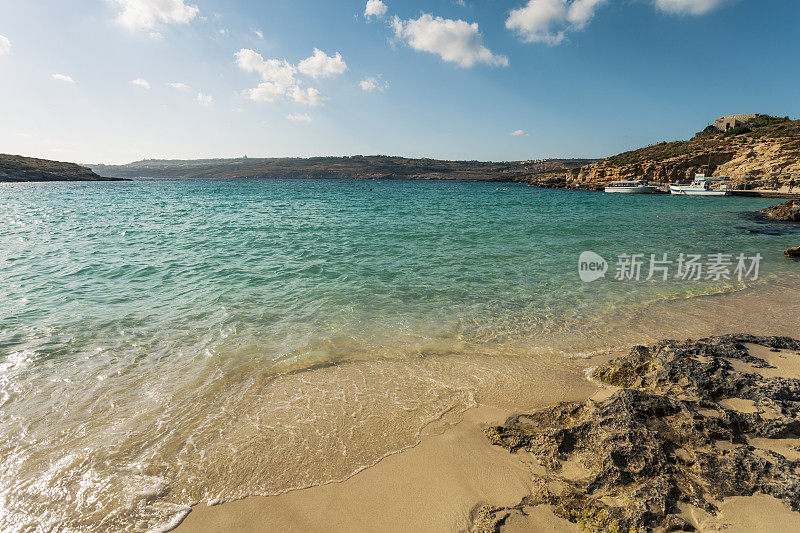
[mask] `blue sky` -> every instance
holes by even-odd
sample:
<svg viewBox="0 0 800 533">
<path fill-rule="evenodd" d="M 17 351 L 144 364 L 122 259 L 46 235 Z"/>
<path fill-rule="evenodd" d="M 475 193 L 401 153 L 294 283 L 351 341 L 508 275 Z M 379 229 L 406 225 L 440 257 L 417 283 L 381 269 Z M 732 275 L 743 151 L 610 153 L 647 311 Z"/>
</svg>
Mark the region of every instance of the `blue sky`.
<svg viewBox="0 0 800 533">
<path fill-rule="evenodd" d="M 797 117 L 800 113 L 800 43 L 797 36 L 800 4 L 794 0 L 510 0 L 354 1 L 90 0 L 0 1 L 0 151 L 87 163 L 120 163 L 145 158 L 176 158 L 385 154 L 453 159 L 516 160 L 546 157 L 600 157 L 659 141 L 687 138 L 722 114 L 759 112 Z"/>
</svg>

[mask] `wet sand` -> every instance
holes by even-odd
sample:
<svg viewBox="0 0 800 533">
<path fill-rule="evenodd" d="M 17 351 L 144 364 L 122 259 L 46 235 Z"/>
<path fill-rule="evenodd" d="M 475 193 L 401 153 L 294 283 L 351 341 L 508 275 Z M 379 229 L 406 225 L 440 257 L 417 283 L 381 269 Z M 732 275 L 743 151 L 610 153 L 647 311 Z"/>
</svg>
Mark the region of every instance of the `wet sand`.
<svg viewBox="0 0 800 533">
<path fill-rule="evenodd" d="M 197 505 L 176 531 L 222 532 L 227 531 L 465 531 L 471 527 L 473 511 L 481 505 L 516 506 L 530 491 L 530 473 L 539 467 L 526 452 L 512 454 L 490 445 L 480 429 L 503 421 L 509 414 L 534 410 L 563 401 L 579 401 L 608 392 L 585 379 L 584 370 L 617 355 L 618 351 L 575 362 L 547 379 L 547 386 L 537 387 L 535 393 L 520 395 L 512 402 L 502 402 L 502 391 L 480 398 L 478 407 L 426 427 L 417 446 L 394 455 L 344 481 L 267 497 L 252 497 L 215 506 Z M 639 321 L 633 332 L 619 332 L 620 346 L 634 344 L 631 338 L 638 334 L 641 344 L 664 338 L 684 338 L 736 332 L 800 337 L 800 311 L 797 288 L 787 283 L 732 294 L 655 304 L 636 313 Z M 683 511 L 701 531 L 779 531 L 800 530 L 800 513 L 794 513 L 779 500 L 761 495 L 745 498 L 737 497 L 720 502 L 720 513 L 714 517 L 692 507 Z M 505 524 L 502 531 L 578 531 L 577 526 L 555 516 L 547 507 L 526 508 L 527 516 L 515 516 Z M 757 355 L 768 359 L 778 368 L 766 370 L 792 376 L 800 367 L 784 355 L 760 351 Z M 785 454 L 798 453 L 787 445 Z"/>
<path fill-rule="evenodd" d="M 506 406 L 482 406 L 426 426 L 417 446 L 387 457 L 374 466 L 340 483 L 332 483 L 270 497 L 253 497 L 216 506 L 197 505 L 177 530 L 211 532 L 240 531 L 348 531 L 461 531 L 470 528 L 472 512 L 481 504 L 500 505 L 515 504 L 531 492 L 531 468 L 538 468 L 526 453 L 514 454 L 490 445 L 481 429 L 502 422 L 517 410 Z M 597 392 L 599 387 L 584 378 L 582 372 L 574 370 L 559 379 L 551 379 L 545 388 L 539 387 L 535 398 L 529 395 L 525 401 L 527 407 L 546 407 L 556 398 L 566 401 L 579 401 Z M 549 530 L 577 531 L 576 527 L 544 508 L 537 510 L 536 517 L 550 525 Z"/>
<path fill-rule="evenodd" d="M 342 532 L 365 531 L 399 532 L 416 531 L 469 531 L 472 525 L 472 514 L 478 506 L 485 504 L 501 506 L 515 505 L 531 492 L 531 473 L 541 469 L 527 452 L 510 453 L 501 448 L 489 445 L 480 429 L 502 422 L 509 413 L 494 408 L 477 408 L 467 412 L 455 426 L 430 428 L 418 446 L 386 458 L 378 464 L 341 483 L 333 483 L 271 497 L 253 497 L 217 506 L 198 505 L 176 531 L 208 533 L 274 531 L 299 532 Z M 756 495 L 752 497 L 733 497 L 720 503 L 718 516 L 713 516 L 695 507 L 685 506 L 682 513 L 702 532 L 750 532 L 779 533 L 800 530 L 800 514 L 793 512 L 782 502 L 770 496 Z M 526 515 L 512 515 L 502 528 L 503 533 L 554 532 L 575 533 L 581 531 L 578 526 L 555 515 L 547 505 L 525 508 Z M 603 390 L 596 392 L 597 399 L 603 395 Z"/>
<path fill-rule="evenodd" d="M 508 413 L 489 408 L 478 408 L 467 412 L 459 423 L 442 434 L 425 436 L 419 446 L 386 458 L 377 465 L 342 483 L 336 483 L 293 492 L 273 497 L 254 497 L 216 507 L 197 506 L 178 530 L 212 532 L 235 531 L 444 531 L 467 530 L 470 526 L 470 514 L 477 504 L 507 505 L 519 501 L 530 492 L 530 459 L 524 454 L 513 454 L 489 444 L 480 430 L 483 425 L 502 422 Z M 577 531 L 576 527 L 543 509 L 541 515 L 560 531 Z"/>
</svg>

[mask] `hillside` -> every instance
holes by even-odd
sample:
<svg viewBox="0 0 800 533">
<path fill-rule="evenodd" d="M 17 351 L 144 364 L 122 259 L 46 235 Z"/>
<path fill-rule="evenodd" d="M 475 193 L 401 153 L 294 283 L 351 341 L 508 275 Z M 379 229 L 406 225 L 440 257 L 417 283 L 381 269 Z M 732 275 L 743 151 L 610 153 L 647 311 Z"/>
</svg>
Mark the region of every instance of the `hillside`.
<svg viewBox="0 0 800 533">
<path fill-rule="evenodd" d="M 0 182 L 62 181 L 105 181 L 110 179 L 102 177 L 85 167 L 75 164 L 20 156 L 16 155 L 0 154 Z"/>
<path fill-rule="evenodd" d="M 430 159 L 415 159 L 385 156 L 352 156 L 346 157 L 284 158 L 250 158 L 194 160 L 190 161 L 174 160 L 146 160 L 119 166 L 92 165 L 93 170 L 104 175 L 126 178 L 141 177 L 172 178 L 240 178 L 247 177 L 270 178 L 334 178 L 357 179 L 457 179 L 479 181 L 530 181 L 535 178 L 549 175 L 560 174 L 567 170 L 579 168 L 593 161 L 588 159 L 554 159 L 511 162 L 446 161 Z"/>
<path fill-rule="evenodd" d="M 721 132 L 710 126 L 687 141 L 664 142 L 597 161 L 578 169 L 573 169 L 561 175 L 558 180 L 539 183 L 534 179 L 531 184 L 574 188 L 597 189 L 612 181 L 634 179 L 646 179 L 652 182 L 691 181 L 696 173 L 700 172 L 709 175 L 730 177 L 738 188 L 748 188 L 781 185 L 800 178 L 800 121 L 764 115 L 759 115 L 744 125 L 729 132 Z"/>
</svg>

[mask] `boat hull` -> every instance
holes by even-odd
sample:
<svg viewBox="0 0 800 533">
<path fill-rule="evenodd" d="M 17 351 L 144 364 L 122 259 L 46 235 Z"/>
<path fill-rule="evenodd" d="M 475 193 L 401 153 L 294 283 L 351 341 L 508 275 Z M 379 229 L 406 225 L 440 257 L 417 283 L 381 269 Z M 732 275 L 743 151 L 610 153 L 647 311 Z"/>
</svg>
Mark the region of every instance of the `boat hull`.
<svg viewBox="0 0 800 533">
<path fill-rule="evenodd" d="M 637 187 L 606 187 L 605 190 L 606 193 L 633 194 L 651 194 L 656 192 L 656 188 L 651 186 L 639 186 Z"/>
<path fill-rule="evenodd" d="M 677 196 L 691 196 L 714 197 L 730 196 L 730 191 L 711 190 L 703 189 L 694 189 L 687 187 L 680 187 L 670 186 L 670 194 Z"/>
</svg>

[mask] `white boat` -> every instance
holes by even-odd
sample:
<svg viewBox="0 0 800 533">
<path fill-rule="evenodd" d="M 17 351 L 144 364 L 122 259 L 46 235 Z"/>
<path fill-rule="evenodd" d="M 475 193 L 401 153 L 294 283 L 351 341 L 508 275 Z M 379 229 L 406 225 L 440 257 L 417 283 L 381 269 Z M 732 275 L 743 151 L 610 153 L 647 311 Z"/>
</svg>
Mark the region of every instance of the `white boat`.
<svg viewBox="0 0 800 533">
<path fill-rule="evenodd" d="M 726 185 L 722 185 L 719 189 L 712 189 L 710 183 L 724 181 L 728 179 L 723 177 L 715 178 L 711 178 L 707 177 L 703 174 L 697 174 L 691 185 L 681 185 L 669 184 L 670 194 L 677 196 L 698 196 L 715 197 L 728 196 L 731 194 Z"/>
<path fill-rule="evenodd" d="M 617 181 L 606 187 L 605 186 L 605 192 L 610 193 L 636 194 L 650 194 L 656 192 L 657 187 L 649 185 L 648 181 L 642 180 L 637 180 L 633 181 Z"/>
</svg>

